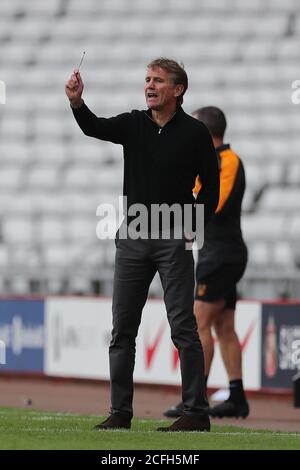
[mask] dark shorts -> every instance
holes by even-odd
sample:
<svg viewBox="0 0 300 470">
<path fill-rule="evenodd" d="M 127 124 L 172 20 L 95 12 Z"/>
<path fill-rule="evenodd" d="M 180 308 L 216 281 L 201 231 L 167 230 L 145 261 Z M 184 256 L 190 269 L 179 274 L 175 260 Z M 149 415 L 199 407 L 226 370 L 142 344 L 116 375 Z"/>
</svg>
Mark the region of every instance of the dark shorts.
<svg viewBox="0 0 300 470">
<path fill-rule="evenodd" d="M 197 282 L 195 294 L 195 300 L 200 300 L 206 302 L 213 302 L 224 299 L 225 301 L 225 308 L 231 309 L 235 309 L 237 298 L 237 292 L 236 285 L 242 277 L 246 267 L 246 263 L 227 263 L 222 265 L 217 269 L 205 277 L 197 279 Z"/>
</svg>

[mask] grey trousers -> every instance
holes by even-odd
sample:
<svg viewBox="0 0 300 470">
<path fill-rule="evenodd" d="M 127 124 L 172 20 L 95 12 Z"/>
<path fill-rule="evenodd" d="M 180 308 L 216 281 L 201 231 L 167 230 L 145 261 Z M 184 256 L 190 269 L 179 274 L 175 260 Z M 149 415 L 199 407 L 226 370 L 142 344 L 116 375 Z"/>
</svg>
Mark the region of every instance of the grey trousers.
<svg viewBox="0 0 300 470">
<path fill-rule="evenodd" d="M 166 240 L 120 239 L 116 238 L 116 249 L 113 302 L 113 324 L 112 337 L 109 349 L 111 388 L 111 413 L 123 413 L 131 418 L 133 414 L 132 402 L 133 398 L 133 373 L 135 361 L 135 341 L 141 319 L 142 310 L 146 301 L 150 284 L 156 272 L 159 272 L 164 292 L 164 299 L 171 331 L 172 340 L 179 353 L 182 382 L 182 398 L 186 415 L 203 415 L 208 405 L 205 394 L 204 377 L 204 357 L 202 347 L 198 336 L 196 322 L 193 312 L 194 290 L 194 263 L 192 251 L 186 250 L 185 241 L 176 239 Z"/>
</svg>

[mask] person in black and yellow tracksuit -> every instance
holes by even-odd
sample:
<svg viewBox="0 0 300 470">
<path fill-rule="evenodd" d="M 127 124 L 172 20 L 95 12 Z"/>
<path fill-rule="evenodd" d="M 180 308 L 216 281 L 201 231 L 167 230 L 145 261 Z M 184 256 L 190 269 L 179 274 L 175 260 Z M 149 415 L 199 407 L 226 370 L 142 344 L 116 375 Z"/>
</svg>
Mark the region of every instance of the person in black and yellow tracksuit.
<svg viewBox="0 0 300 470">
<path fill-rule="evenodd" d="M 214 343 L 212 333 L 212 327 L 214 327 L 220 346 L 223 361 L 228 375 L 230 392 L 228 400 L 208 410 L 212 417 L 246 417 L 249 413 L 249 406 L 244 393 L 242 378 L 242 365 L 240 344 L 234 328 L 234 319 L 237 296 L 236 284 L 241 278 L 245 270 L 247 262 L 247 249 L 241 233 L 241 209 L 245 186 L 245 174 L 243 165 L 240 159 L 223 140 L 226 127 L 226 119 L 224 113 L 216 107 L 204 107 L 193 113 L 194 117 L 204 123 L 210 131 L 218 155 L 220 175 L 220 192 L 219 203 L 215 214 L 206 227 L 204 244 L 202 249 L 198 251 L 198 259 L 196 271 L 196 287 L 194 309 L 201 341 L 203 345 L 205 357 L 205 375 L 207 381 L 214 353 Z M 181 402 L 164 413 L 168 417 L 180 415 L 182 406 Z M 195 196 L 201 188 L 201 180 L 197 176 L 194 192 Z"/>
</svg>

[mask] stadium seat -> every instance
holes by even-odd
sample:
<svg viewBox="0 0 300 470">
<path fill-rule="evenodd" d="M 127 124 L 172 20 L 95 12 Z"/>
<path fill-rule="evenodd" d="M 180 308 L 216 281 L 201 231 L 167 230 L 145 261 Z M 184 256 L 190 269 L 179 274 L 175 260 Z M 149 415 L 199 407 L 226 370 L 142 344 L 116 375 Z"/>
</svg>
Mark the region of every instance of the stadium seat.
<svg viewBox="0 0 300 470">
<path fill-rule="evenodd" d="M 254 214 L 248 215 L 245 214 L 242 220 L 242 226 L 243 232 L 245 239 L 250 241 L 259 240 L 271 241 L 284 239 L 287 229 L 285 216 L 279 213 L 276 213 L 272 215 L 268 213 L 264 215 L 260 214 Z"/>
<path fill-rule="evenodd" d="M 18 167 L 12 164 L 8 165 L 2 166 L 0 173 L 0 192 L 6 191 L 9 189 L 16 189 L 20 187 L 24 182 L 24 175 L 22 167 Z"/>
<path fill-rule="evenodd" d="M 43 253 L 43 262 L 48 268 L 48 277 L 53 272 L 53 268 L 59 270 L 61 277 L 66 273 L 60 271 L 68 268 L 68 258 L 67 249 L 66 245 L 60 244 L 50 244 L 52 245 L 47 244 L 44 248 Z M 70 268 L 71 270 L 71 265 Z"/>
<path fill-rule="evenodd" d="M 31 220 L 25 217 L 21 218 L 20 216 L 16 217 L 12 217 L 6 216 L 2 221 L 2 234 L 4 243 L 9 245 L 20 244 L 29 244 L 34 242 L 35 231 L 33 224 Z"/>
<path fill-rule="evenodd" d="M 254 62 L 263 61 L 267 61 L 272 59 L 272 55 L 274 48 L 274 42 L 270 38 L 266 39 L 262 38 L 254 41 L 250 41 L 246 44 L 241 45 L 243 50 L 241 51 L 243 60 L 248 61 L 256 61 Z"/>
<path fill-rule="evenodd" d="M 64 240 L 65 226 L 66 222 L 64 218 L 52 216 L 53 217 L 42 217 L 39 221 L 36 227 L 36 236 L 40 243 L 45 245 L 49 243 L 60 242 Z"/>
<path fill-rule="evenodd" d="M 0 143 L 0 157 L 1 167 L 5 163 L 12 163 L 16 166 L 23 165 L 29 162 L 31 157 L 30 153 L 31 154 L 29 146 L 24 146 L 24 144 L 20 142 L 8 141 L 4 141 Z"/>
<path fill-rule="evenodd" d="M 7 43 L 1 50 L 1 62 L 6 64 L 20 67 L 25 65 L 30 59 L 32 59 L 35 48 L 34 43 L 21 42 L 21 40 L 18 40 Z"/>
<path fill-rule="evenodd" d="M 290 61 L 297 60 L 299 57 L 299 45 L 298 38 L 296 37 L 292 37 L 290 38 L 286 38 L 279 43 L 275 49 L 276 58 L 282 62 L 286 61 Z"/>
<path fill-rule="evenodd" d="M 288 185 L 299 185 L 300 183 L 300 166 L 298 162 L 291 162 L 287 169 L 286 180 Z M 298 187 L 297 190 L 297 198 L 299 193 L 298 192 Z"/>
<path fill-rule="evenodd" d="M 263 195 L 259 203 L 259 210 L 268 213 L 272 213 L 277 212 L 286 213 L 299 212 L 300 208 L 299 189 L 295 187 L 296 188 L 285 188 L 280 186 L 278 187 L 271 187 L 266 190 Z"/>
<path fill-rule="evenodd" d="M 14 15 L 20 10 L 22 4 L 23 4 L 22 0 L 2 0 L 0 3 L 0 18 L 5 18 L 7 22 L 7 20 Z"/>
<path fill-rule="evenodd" d="M 12 246 L 9 253 L 10 255 L 10 267 L 21 273 L 23 278 L 26 272 L 29 274 L 34 272 L 40 274 L 40 270 L 42 266 L 41 254 L 37 248 L 33 246 L 29 245 L 24 245 L 20 244 Z M 28 284 L 27 286 L 27 292 L 21 292 L 24 293 L 28 293 Z"/>
<path fill-rule="evenodd" d="M 88 188 L 96 186 L 96 173 L 97 167 L 96 165 L 88 166 L 88 167 L 83 163 L 79 164 L 73 165 L 66 171 L 64 183 L 66 187 L 73 188 Z"/>
<path fill-rule="evenodd" d="M 78 216 L 71 217 L 65 221 L 65 230 L 66 238 L 72 241 L 92 243 L 96 241 L 96 223 L 97 225 L 96 215 L 87 217 L 87 216 L 82 217 Z"/>
<path fill-rule="evenodd" d="M 294 263 L 294 260 L 293 251 L 290 243 L 286 241 L 282 242 L 276 242 L 274 245 L 273 250 L 273 254 L 272 258 L 275 265 L 281 267 L 293 267 Z"/>
<path fill-rule="evenodd" d="M 288 238 L 291 240 L 299 242 L 300 234 L 300 219 L 299 215 L 294 215 L 296 216 L 292 217 L 290 224 L 288 228 Z"/>
<path fill-rule="evenodd" d="M 59 164 L 63 164 L 69 159 L 67 158 L 72 158 L 67 146 L 62 143 L 55 142 L 50 138 L 46 139 L 36 139 L 34 143 L 29 144 L 28 147 L 32 159 L 37 166 L 44 162 L 50 165 L 58 166 Z"/>
<path fill-rule="evenodd" d="M 252 244 L 248 247 L 250 248 L 249 253 L 249 262 L 250 266 L 251 264 L 255 266 L 267 266 L 270 262 L 271 257 L 271 253 L 268 244 L 263 242 L 257 242 Z"/>
<path fill-rule="evenodd" d="M 56 14 L 59 10 L 61 6 L 61 0 L 51 0 L 51 2 L 44 3 L 43 1 L 42 3 L 38 0 L 29 0 L 31 1 L 26 3 L 26 13 L 30 16 L 46 17 L 48 18 Z"/>
<path fill-rule="evenodd" d="M 6 210 L 2 213 L 10 213 L 10 215 L 18 216 L 21 215 L 25 216 L 29 216 L 35 212 L 36 208 L 36 198 L 32 192 L 28 193 L 24 192 L 24 190 L 16 192 L 12 187 L 9 194 L 6 195 L 9 197 L 9 205 L 7 205 Z"/>
<path fill-rule="evenodd" d="M 55 189 L 59 186 L 59 182 L 58 178 L 59 172 L 58 168 L 50 164 L 46 165 L 37 164 L 30 172 L 27 177 L 26 181 L 26 185 L 32 188 L 42 188 Z"/>
<path fill-rule="evenodd" d="M 50 20 L 50 19 L 46 14 L 43 18 L 34 16 L 28 16 L 19 24 L 14 33 L 14 37 L 17 41 L 32 42 L 41 40 L 46 35 L 51 33 L 51 28 L 54 22 Z"/>
<path fill-rule="evenodd" d="M 5 138 L 10 140 L 14 139 L 14 142 L 24 140 L 26 139 L 29 133 L 29 126 L 25 116 L 23 117 L 13 116 L 7 115 L 9 114 L 4 114 L 0 124 L 1 134 L 5 135 Z"/>
<path fill-rule="evenodd" d="M 8 247 L 5 245 L 0 244 L 0 263 L 2 267 L 2 269 L 7 269 L 7 268 L 9 265 L 9 256 Z"/>
</svg>

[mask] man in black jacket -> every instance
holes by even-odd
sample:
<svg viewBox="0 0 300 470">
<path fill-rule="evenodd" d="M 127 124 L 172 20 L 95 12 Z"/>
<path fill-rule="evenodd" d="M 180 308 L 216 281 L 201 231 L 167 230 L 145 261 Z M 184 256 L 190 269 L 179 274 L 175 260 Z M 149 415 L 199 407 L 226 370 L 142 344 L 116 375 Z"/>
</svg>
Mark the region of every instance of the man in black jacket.
<svg viewBox="0 0 300 470">
<path fill-rule="evenodd" d="M 173 341 L 179 352 L 182 380 L 182 398 L 184 406 L 184 414 L 170 426 L 157 429 L 161 431 L 210 431 L 205 392 L 203 351 L 197 332 L 196 322 L 193 313 L 194 267 L 192 252 L 186 249 L 186 240 L 184 236 L 179 239 L 172 234 L 168 239 L 162 236 L 161 225 L 159 229 L 159 238 L 153 228 L 153 220 L 149 217 L 150 224 L 146 231 L 150 237 L 131 238 L 128 225 L 133 218 L 129 208 L 136 204 L 146 207 L 149 215 L 154 206 L 165 204 L 169 207 L 176 204 L 183 208 L 187 205 L 194 206 L 192 191 L 196 175 L 201 175 L 202 187 L 196 202 L 204 205 L 205 223 L 209 220 L 217 206 L 219 194 L 219 175 L 216 155 L 209 132 L 203 124 L 186 114 L 181 106 L 188 83 L 186 71 L 173 60 L 162 58 L 153 61 L 148 65 L 144 89 L 148 110 L 121 114 L 108 119 L 96 117 L 85 104 L 81 97 L 84 87 L 79 71 L 74 71 L 65 88 L 75 118 L 85 135 L 123 145 L 124 153 L 124 177 L 123 194 L 127 197 L 128 211 L 123 224 L 116 237 L 116 256 L 113 301 L 113 327 L 110 347 L 111 407 L 110 416 L 95 429 L 129 429 L 132 423 L 133 373 L 135 358 L 135 341 L 149 287 L 157 270 L 163 285 L 165 302 Z"/>
</svg>

